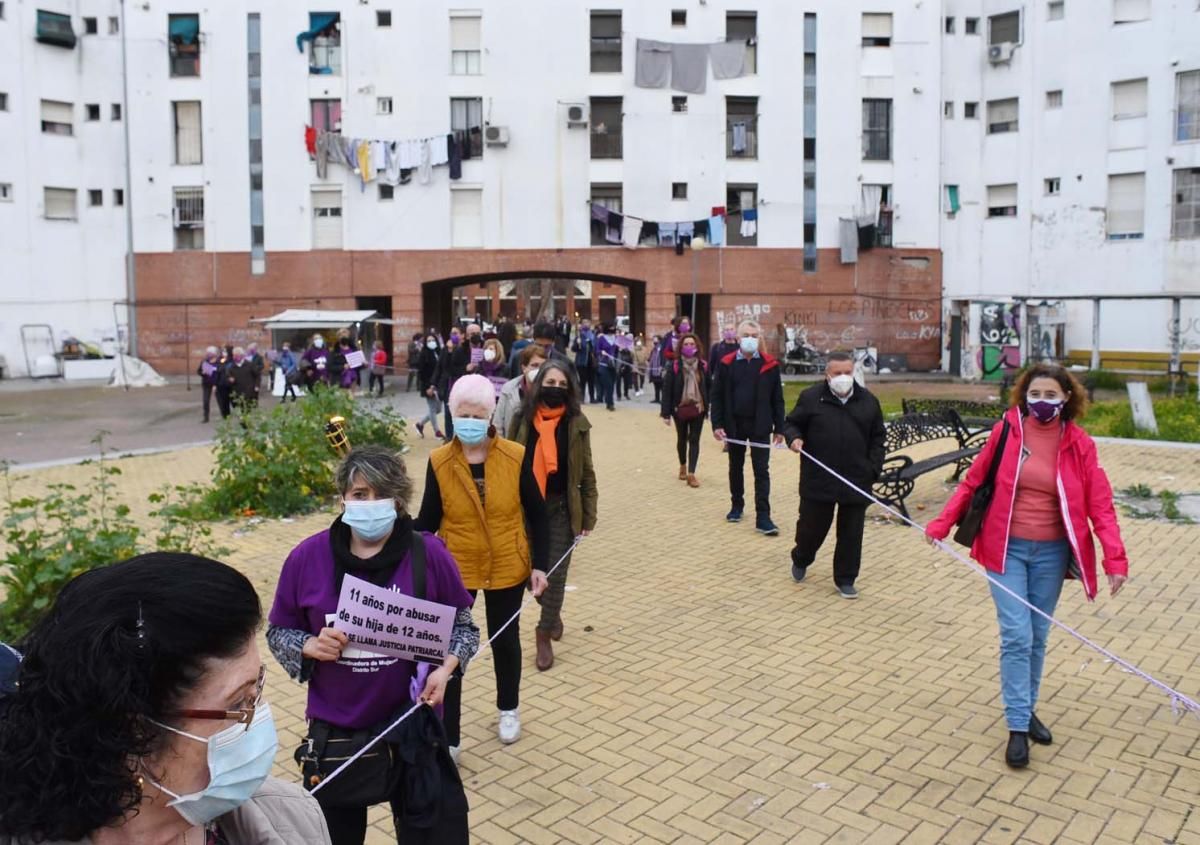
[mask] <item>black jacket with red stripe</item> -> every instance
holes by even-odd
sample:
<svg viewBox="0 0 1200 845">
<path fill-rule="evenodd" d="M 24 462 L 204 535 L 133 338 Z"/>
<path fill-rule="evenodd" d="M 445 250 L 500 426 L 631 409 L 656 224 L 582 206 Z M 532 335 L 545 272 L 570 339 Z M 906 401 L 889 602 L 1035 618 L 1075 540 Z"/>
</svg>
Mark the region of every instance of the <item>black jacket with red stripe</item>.
<svg viewBox="0 0 1200 845">
<path fill-rule="evenodd" d="M 755 388 L 755 414 L 753 430 L 744 432 L 733 412 L 733 363 L 740 353 L 732 352 L 721 358 L 712 376 L 713 380 L 710 393 L 711 409 L 711 424 L 714 430 L 723 428 L 729 437 L 740 439 L 767 437 L 774 433 L 782 433 L 785 419 L 785 410 L 782 386 L 781 371 L 778 360 L 766 353 L 760 351 L 759 358 L 750 360 L 761 362 Z"/>
</svg>

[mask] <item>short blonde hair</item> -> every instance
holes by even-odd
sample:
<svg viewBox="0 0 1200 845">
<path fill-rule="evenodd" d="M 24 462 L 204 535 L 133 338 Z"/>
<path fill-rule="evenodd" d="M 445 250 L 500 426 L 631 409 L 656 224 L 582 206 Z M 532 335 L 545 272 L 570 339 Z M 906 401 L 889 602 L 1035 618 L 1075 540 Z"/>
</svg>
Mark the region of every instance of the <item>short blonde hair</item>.
<svg viewBox="0 0 1200 845">
<path fill-rule="evenodd" d="M 471 373 L 463 376 L 456 381 L 450 391 L 447 403 L 453 416 L 460 407 L 465 404 L 477 405 L 485 410 L 490 414 L 495 409 L 495 390 L 491 382 L 483 376 L 475 373 Z"/>
<path fill-rule="evenodd" d="M 505 352 L 503 344 L 496 338 L 490 338 L 484 342 L 483 346 L 484 350 L 491 348 L 495 349 L 496 356 L 495 360 L 499 362 L 505 361 Z"/>
</svg>

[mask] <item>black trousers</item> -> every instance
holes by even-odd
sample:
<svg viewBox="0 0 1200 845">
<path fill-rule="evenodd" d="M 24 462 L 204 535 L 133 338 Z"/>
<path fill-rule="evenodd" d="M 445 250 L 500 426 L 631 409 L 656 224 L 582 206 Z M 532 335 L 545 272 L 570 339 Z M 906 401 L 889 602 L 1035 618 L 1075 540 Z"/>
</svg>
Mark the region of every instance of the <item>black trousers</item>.
<svg viewBox="0 0 1200 845">
<path fill-rule="evenodd" d="M 518 707 L 522 668 L 521 647 L 518 616 L 491 645 L 496 686 L 496 705 L 498 710 L 512 710 Z M 489 638 L 520 608 L 526 588 L 524 583 L 504 589 L 484 591 L 486 618 Z M 456 672 L 448 683 L 445 696 L 443 721 L 446 731 L 448 744 L 458 746 L 461 740 L 461 717 L 462 683 L 461 673 Z M 472 597 L 476 596 L 478 591 L 470 590 Z"/>
<path fill-rule="evenodd" d="M 226 418 L 230 416 L 232 408 L 231 393 L 229 386 L 219 384 L 215 388 L 215 393 L 218 406 L 222 418 Z"/>
<path fill-rule="evenodd" d="M 685 422 L 681 421 L 676 417 L 674 421 L 677 437 L 677 452 L 680 465 L 687 464 L 688 472 L 694 474 L 698 462 L 701 436 L 705 417 L 701 416 Z"/>
<path fill-rule="evenodd" d="M 332 845 L 363 845 L 366 835 L 368 807 L 330 807 L 322 806 L 322 811 L 329 828 Z M 400 808 L 396 802 L 391 802 L 393 817 L 399 812 Z"/>
<path fill-rule="evenodd" d="M 208 422 L 210 415 L 211 400 L 216 385 L 201 383 L 203 414 L 203 420 Z"/>
<path fill-rule="evenodd" d="M 770 486 L 769 463 L 770 449 L 750 448 L 754 482 L 756 515 L 761 518 L 770 518 Z M 726 445 L 729 465 L 729 485 L 733 510 L 744 510 L 744 464 L 747 447 L 730 443 Z M 770 432 L 738 438 L 761 443 L 770 441 Z"/>
<path fill-rule="evenodd" d="M 663 380 L 661 376 L 651 378 L 655 393 L 654 398 L 655 403 L 661 403 L 661 393 L 663 384 Z"/>
<path fill-rule="evenodd" d="M 375 385 L 378 384 L 379 394 L 382 397 L 384 388 L 384 375 L 372 373 L 369 376 L 369 386 L 368 393 L 373 392 Z"/>
<path fill-rule="evenodd" d="M 833 560 L 833 572 L 835 585 L 853 585 L 860 571 L 862 543 L 867 505 L 826 502 L 801 498 L 795 536 L 795 546 L 792 553 L 793 562 L 804 567 L 811 565 L 826 537 L 833 519 L 836 506 L 836 544 Z"/>
<path fill-rule="evenodd" d="M 597 396 L 598 392 L 596 367 L 584 367 L 578 369 L 578 374 L 580 379 L 581 391 L 581 400 L 585 394 L 588 401 L 594 403 L 598 401 Z"/>
</svg>

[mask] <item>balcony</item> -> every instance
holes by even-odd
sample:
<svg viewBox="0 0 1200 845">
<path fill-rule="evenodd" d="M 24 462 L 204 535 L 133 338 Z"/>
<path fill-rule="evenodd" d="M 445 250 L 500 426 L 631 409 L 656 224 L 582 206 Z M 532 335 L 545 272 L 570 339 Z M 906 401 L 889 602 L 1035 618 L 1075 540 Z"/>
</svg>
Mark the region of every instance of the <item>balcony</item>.
<svg viewBox="0 0 1200 845">
<path fill-rule="evenodd" d="M 591 134 L 591 159 L 621 159 L 623 155 L 622 132 L 618 129 L 608 129 L 601 131 L 594 130 Z"/>
</svg>

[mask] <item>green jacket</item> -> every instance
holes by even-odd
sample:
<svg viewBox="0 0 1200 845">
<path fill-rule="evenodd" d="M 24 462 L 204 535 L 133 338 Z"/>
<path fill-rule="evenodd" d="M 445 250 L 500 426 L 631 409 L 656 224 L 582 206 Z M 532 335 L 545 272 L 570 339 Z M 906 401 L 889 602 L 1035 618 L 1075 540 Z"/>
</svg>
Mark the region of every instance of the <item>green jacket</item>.
<svg viewBox="0 0 1200 845">
<path fill-rule="evenodd" d="M 590 421 L 581 413 L 570 418 L 568 433 L 568 481 L 567 488 L 568 506 L 573 534 L 579 535 L 582 530 L 592 530 L 596 524 L 598 493 L 590 443 Z M 528 448 L 529 426 L 524 415 L 517 415 L 510 424 L 510 439 Z"/>
</svg>

